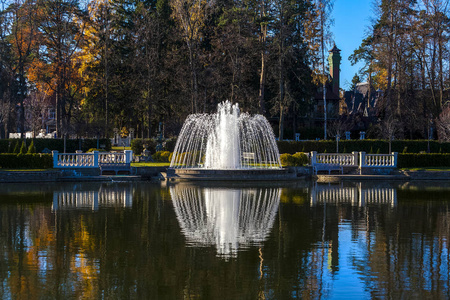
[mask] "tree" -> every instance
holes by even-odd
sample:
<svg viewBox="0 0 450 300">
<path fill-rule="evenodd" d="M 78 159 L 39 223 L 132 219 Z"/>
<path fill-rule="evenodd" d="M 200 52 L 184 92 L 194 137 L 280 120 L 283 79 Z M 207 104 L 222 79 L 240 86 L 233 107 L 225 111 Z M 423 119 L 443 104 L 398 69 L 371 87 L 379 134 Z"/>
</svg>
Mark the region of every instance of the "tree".
<svg viewBox="0 0 450 300">
<path fill-rule="evenodd" d="M 181 32 L 181 34 L 188 49 L 189 57 L 189 63 L 191 74 L 191 110 L 193 114 L 199 111 L 198 102 L 199 98 L 198 91 L 198 76 L 200 49 L 199 45 L 202 35 L 202 31 L 201 31 L 205 24 L 205 20 L 212 3 L 206 0 L 173 0 L 172 2 L 173 18 L 176 20 Z"/>
<path fill-rule="evenodd" d="M 311 61 L 314 76 L 313 77 L 314 81 L 322 85 L 323 98 L 324 114 L 324 139 L 327 139 L 327 114 L 326 91 L 327 74 L 326 67 L 325 53 L 327 45 L 330 45 L 332 40 L 330 28 L 333 22 L 333 21 L 330 15 L 333 8 L 334 2 L 333 0 L 311 0 L 311 9 L 307 16 L 305 28 L 310 28 L 305 31 L 310 50 L 314 59 Z"/>
<path fill-rule="evenodd" d="M 309 75 L 311 71 L 307 65 L 307 44 L 304 39 L 303 30 L 303 22 L 308 8 L 305 2 L 294 1 L 278 0 L 274 2 L 273 41 L 273 47 L 277 58 L 276 67 L 273 73 L 277 83 L 277 91 L 276 102 L 278 107 L 279 117 L 279 140 L 283 140 L 285 114 L 290 106 L 296 101 L 300 102 L 302 98 L 310 94 L 308 90 L 311 79 Z"/>
<path fill-rule="evenodd" d="M 450 141 L 450 105 L 446 105 L 439 116 L 439 118 L 435 121 L 438 134 L 439 140 L 443 142 L 447 142 Z"/>
<path fill-rule="evenodd" d="M 30 68 L 28 79 L 35 85 L 38 90 L 50 93 L 56 98 L 56 127 L 57 135 L 60 136 L 68 132 L 70 125 L 70 120 L 81 90 L 80 80 L 78 70 L 81 62 L 78 60 L 79 50 L 84 39 L 83 19 L 86 17 L 85 12 L 80 9 L 79 4 L 77 0 L 37 0 L 37 4 L 39 9 L 36 17 L 38 24 L 38 33 L 36 38 L 39 42 L 39 47 L 34 48 L 34 54 L 36 58 Z"/>
</svg>

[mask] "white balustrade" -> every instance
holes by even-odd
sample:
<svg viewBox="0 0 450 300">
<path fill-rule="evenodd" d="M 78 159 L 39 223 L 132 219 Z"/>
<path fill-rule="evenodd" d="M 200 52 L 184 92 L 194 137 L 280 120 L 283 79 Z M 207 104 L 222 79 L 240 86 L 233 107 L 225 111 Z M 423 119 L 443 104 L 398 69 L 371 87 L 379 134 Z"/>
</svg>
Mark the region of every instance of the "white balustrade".
<svg viewBox="0 0 450 300">
<path fill-rule="evenodd" d="M 364 152 L 360 152 L 360 167 L 370 167 L 375 168 L 394 167 L 394 169 L 397 165 L 397 152 L 394 152 L 390 154 L 367 154 Z"/>
<path fill-rule="evenodd" d="M 53 168 L 99 168 L 103 164 L 130 164 L 132 160 L 132 150 L 126 150 L 122 153 L 101 153 L 97 151 L 90 153 L 58 153 L 58 151 L 52 151 L 53 157 Z"/>
<path fill-rule="evenodd" d="M 361 168 L 384 168 L 388 167 L 393 168 L 397 167 L 397 151 L 390 154 L 367 154 L 364 152 L 359 152 L 359 165 L 358 162 L 358 152 L 346 153 L 348 154 L 342 153 L 318 153 L 314 150 L 311 154 L 311 164 L 314 166 L 321 164 L 335 165 L 346 166 L 358 166 Z"/>
<path fill-rule="evenodd" d="M 320 154 L 314 151 L 312 152 L 311 153 L 311 163 L 313 166 L 319 164 L 327 164 L 345 166 L 358 166 L 358 154 L 357 152 L 347 153 L 329 153 L 331 154 L 324 153 L 320 153 Z"/>
</svg>

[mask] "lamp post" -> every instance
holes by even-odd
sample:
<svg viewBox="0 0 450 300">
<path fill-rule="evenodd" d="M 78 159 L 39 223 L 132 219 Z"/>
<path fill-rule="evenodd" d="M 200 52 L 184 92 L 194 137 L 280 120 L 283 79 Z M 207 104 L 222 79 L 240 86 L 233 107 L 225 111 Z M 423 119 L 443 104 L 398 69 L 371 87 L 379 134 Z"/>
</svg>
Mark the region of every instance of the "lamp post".
<svg viewBox="0 0 450 300">
<path fill-rule="evenodd" d="M 340 136 L 338 133 L 336 136 L 336 153 L 339 153 L 339 144 Z"/>
</svg>

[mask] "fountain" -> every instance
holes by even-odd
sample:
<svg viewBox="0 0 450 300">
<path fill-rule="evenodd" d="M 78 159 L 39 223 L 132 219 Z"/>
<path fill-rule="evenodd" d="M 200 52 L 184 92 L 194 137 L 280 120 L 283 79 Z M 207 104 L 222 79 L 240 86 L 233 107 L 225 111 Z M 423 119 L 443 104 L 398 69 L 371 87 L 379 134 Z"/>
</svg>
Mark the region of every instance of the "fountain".
<svg viewBox="0 0 450 300">
<path fill-rule="evenodd" d="M 248 188 L 201 187 L 190 185 L 178 184 L 170 187 L 170 193 L 177 219 L 188 246 L 193 247 L 216 247 L 217 256 L 226 259 L 237 257 L 238 252 L 253 247 L 260 247 L 270 235 L 278 210 L 281 193 L 281 188 L 272 187 L 258 188 Z"/>
<path fill-rule="evenodd" d="M 167 175 L 171 180 L 184 179 L 221 180 L 225 179 L 242 180 L 270 180 L 294 176 L 281 167 L 278 148 L 272 129 L 266 118 L 261 115 L 251 115 L 240 112 L 238 104 L 233 105 L 228 101 L 219 104 L 217 112 L 213 114 L 195 114 L 189 115 L 184 124 L 177 141 Z"/>
</svg>

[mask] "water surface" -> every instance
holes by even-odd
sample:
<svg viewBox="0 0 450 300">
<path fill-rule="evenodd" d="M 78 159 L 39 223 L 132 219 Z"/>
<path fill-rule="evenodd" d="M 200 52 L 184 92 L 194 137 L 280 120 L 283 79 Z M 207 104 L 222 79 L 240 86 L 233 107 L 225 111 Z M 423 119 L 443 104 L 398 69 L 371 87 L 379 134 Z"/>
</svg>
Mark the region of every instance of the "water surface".
<svg viewBox="0 0 450 300">
<path fill-rule="evenodd" d="M 449 299 L 449 279 L 450 189 L 447 183 L 351 183 L 336 185 L 323 185 L 307 182 L 282 184 L 221 184 L 195 185 L 181 184 L 166 186 L 144 183 L 27 184 L 1 184 L 0 192 L 0 294 L 3 299 L 209 299 L 369 299 L 373 298 L 414 299 Z"/>
</svg>

